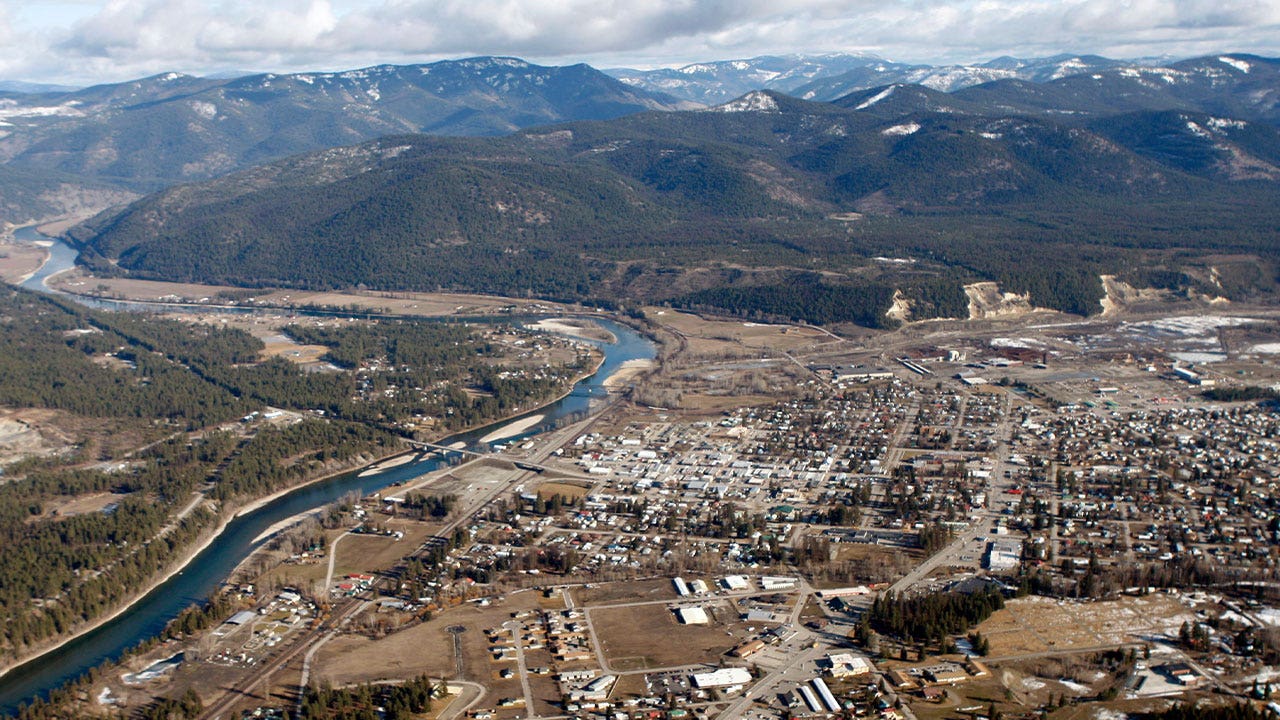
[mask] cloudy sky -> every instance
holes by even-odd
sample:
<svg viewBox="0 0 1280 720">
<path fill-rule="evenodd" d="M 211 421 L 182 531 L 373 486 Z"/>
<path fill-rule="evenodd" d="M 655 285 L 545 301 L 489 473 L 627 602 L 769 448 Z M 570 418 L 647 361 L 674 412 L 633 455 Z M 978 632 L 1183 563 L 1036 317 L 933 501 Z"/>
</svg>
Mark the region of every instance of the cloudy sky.
<svg viewBox="0 0 1280 720">
<path fill-rule="evenodd" d="M 867 51 L 897 61 L 940 63 L 979 61 L 1006 54 L 1027 57 L 1069 52 L 1121 57 L 1186 56 L 1232 51 L 1280 56 L 1280 0 L 3 0 L 0 4 L 0 79 L 77 84 L 121 80 L 172 70 L 196 74 L 254 71 L 334 70 L 384 63 L 407 63 L 483 54 L 512 55 L 547 64 L 586 62 L 599 66 L 650 67 L 791 52 Z"/>
</svg>

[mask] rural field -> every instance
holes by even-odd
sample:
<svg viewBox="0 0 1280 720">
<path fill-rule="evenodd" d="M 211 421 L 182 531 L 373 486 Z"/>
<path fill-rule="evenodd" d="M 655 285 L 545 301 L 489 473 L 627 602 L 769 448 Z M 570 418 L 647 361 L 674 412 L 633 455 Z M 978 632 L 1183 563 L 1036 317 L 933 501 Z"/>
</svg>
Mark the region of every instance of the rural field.
<svg viewBox="0 0 1280 720">
<path fill-rule="evenodd" d="M 662 604 L 637 605 L 590 610 L 591 623 L 606 657 L 615 670 L 633 670 L 687 665 L 715 661 L 746 636 L 745 632 L 736 633 L 726 628 L 730 621 L 737 621 L 737 614 L 728 603 L 704 605 L 712 620 L 711 624 L 704 626 L 680 624 L 671 609 Z M 672 637 L 679 637 L 680 643 L 671 642 Z"/>
<path fill-rule="evenodd" d="M 1141 597 L 1125 597 L 1115 601 L 1078 602 L 1038 597 L 1028 597 L 1009 601 L 1005 607 L 978 626 L 977 630 L 990 641 L 992 659 L 1074 649 L 1091 648 L 1127 642 L 1136 642 L 1150 636 L 1177 636 L 1179 627 L 1185 620 L 1194 620 L 1194 613 L 1176 597 L 1163 594 L 1154 594 Z"/>
</svg>

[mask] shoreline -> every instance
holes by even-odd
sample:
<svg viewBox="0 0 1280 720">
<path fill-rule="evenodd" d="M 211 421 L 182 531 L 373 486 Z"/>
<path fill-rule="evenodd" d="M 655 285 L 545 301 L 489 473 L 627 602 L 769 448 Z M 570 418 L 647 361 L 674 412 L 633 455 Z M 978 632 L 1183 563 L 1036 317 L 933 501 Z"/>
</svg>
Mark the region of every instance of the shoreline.
<svg viewBox="0 0 1280 720">
<path fill-rule="evenodd" d="M 0 668 L 0 678 L 28 663 L 57 650 L 119 617 L 132 608 L 166 582 L 182 572 L 225 531 L 231 522 L 244 515 L 258 510 L 283 496 L 300 489 L 355 470 L 362 466 L 358 466 L 321 475 L 254 500 L 225 514 L 213 531 L 193 545 L 191 549 L 183 554 L 175 565 L 134 594 L 120 607 L 78 629 L 50 645 Z M 532 412 L 536 413 L 566 398 L 581 381 L 599 372 L 604 363 L 604 354 L 601 353 L 595 365 L 575 379 L 567 390 L 537 407 Z M 362 468 L 367 469 L 400 455 L 417 452 L 417 448 L 399 449 L 375 459 Z M 519 419 L 519 414 L 499 419 L 482 426 L 453 434 L 460 434 L 512 422 Z M 261 547 L 250 552 L 232 572 L 237 569 L 260 551 Z M 289 526 L 287 525 L 261 539 L 266 540 Z M 309 513 L 300 513 L 298 517 Z"/>
<path fill-rule="evenodd" d="M 545 414 L 536 413 L 500 426 L 479 439 L 479 443 L 491 443 L 512 437 L 517 436 L 540 423 L 545 419 Z"/>
<path fill-rule="evenodd" d="M 58 649 L 124 614 L 166 582 L 182 572 L 225 531 L 231 522 L 248 513 L 255 511 L 293 491 L 352 471 L 354 467 L 343 470 L 335 471 L 280 490 L 251 502 L 223 515 L 218 524 L 206 535 L 202 534 L 189 550 L 183 553 L 175 565 L 141 589 L 120 607 L 76 630 L 71 634 L 56 641 L 55 643 L 0 668 L 0 677 L 6 676 L 9 672 Z M 374 460 L 372 464 L 376 464 L 394 456 L 414 451 L 399 450 Z"/>
</svg>

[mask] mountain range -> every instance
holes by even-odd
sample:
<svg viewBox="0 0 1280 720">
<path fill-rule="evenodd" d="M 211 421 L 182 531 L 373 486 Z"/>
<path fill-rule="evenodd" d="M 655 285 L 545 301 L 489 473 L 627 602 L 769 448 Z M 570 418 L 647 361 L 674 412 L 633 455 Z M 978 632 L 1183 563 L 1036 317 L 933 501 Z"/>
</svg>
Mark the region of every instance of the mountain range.
<svg viewBox="0 0 1280 720">
<path fill-rule="evenodd" d="M 916 318 L 964 314 L 963 284 L 992 279 L 1044 306 L 1082 314 L 1098 312 L 1104 273 L 1179 293 L 1244 298 L 1273 292 L 1278 254 L 1273 231 L 1280 221 L 1280 128 L 1265 122 L 1229 119 L 1189 110 L 1149 110 L 1059 118 L 906 108 L 890 117 L 881 106 L 892 86 L 824 104 L 759 90 L 706 111 L 643 113 L 607 121 L 570 123 L 486 139 L 399 137 L 289 159 L 202 184 L 182 186 L 97 218 L 74 232 L 96 270 L 148 277 L 225 283 L 339 287 L 364 283 L 387 289 L 449 289 L 617 302 L 660 301 L 775 317 L 881 325 L 895 296 L 906 300 Z"/>
<path fill-rule="evenodd" d="M 1040 115 L 1059 118 L 1140 109 L 1186 109 L 1275 122 L 1274 63 L 1246 56 L 1222 56 L 1162 65 L 1085 56 L 1032 59 L 1001 58 L 973 66 L 935 66 L 895 63 L 871 55 L 774 56 L 696 64 L 673 70 L 612 70 L 613 78 L 587 66 L 543 67 L 512 58 L 484 57 L 407 66 L 386 65 L 338 73 L 263 74 L 209 79 L 169 73 L 127 82 L 71 90 L 16 83 L 0 83 L 0 220 L 19 222 L 73 213 L 174 184 L 209 178 L 301 152 L 350 144 L 390 134 L 493 135 L 556 122 L 611 118 L 646 110 L 680 110 L 726 102 L 756 89 L 774 89 L 809 100 L 836 100 L 872 88 L 881 112 L 905 112 L 913 93 L 919 110 Z"/>
<path fill-rule="evenodd" d="M 1062 55 L 1048 58 L 1026 59 L 1003 57 L 981 64 L 940 66 L 900 63 L 865 54 L 760 56 L 756 58 L 697 63 L 681 67 L 650 70 L 609 69 L 605 72 L 633 86 L 708 105 L 720 104 L 755 89 L 775 90 L 808 100 L 832 100 L 858 90 L 894 84 L 915 84 L 946 92 L 1001 79 L 1019 79 L 1037 83 L 1121 67 L 1144 67 L 1143 63 L 1132 63 L 1093 56 Z"/>
<path fill-rule="evenodd" d="M 200 78 L 175 73 L 64 92 L 0 93 L 0 186 L 17 172 L 46 189 L 20 202 L 7 195 L 0 210 L 25 211 L 32 217 L 50 208 L 34 206 L 41 195 L 70 176 L 131 191 L 151 191 L 179 182 L 203 179 L 305 151 L 345 145 L 390 134 L 495 135 L 530 126 L 570 120 L 611 118 L 643 110 L 673 110 L 692 106 L 688 102 L 629 87 L 585 65 L 545 67 L 510 58 L 487 57 L 409 66 L 380 66 L 340 73 L 265 74 L 229 79 Z"/>
<path fill-rule="evenodd" d="M 965 69 L 899 65 L 868 57 L 758 58 L 665 71 L 652 82 L 618 70 L 619 80 L 584 66 L 545 68 L 502 57 L 326 74 L 263 75 L 227 80 L 171 75 L 66 93 L 5 96 L 0 190 L 69 187 L 80 177 L 84 193 L 171 187 L 75 228 L 72 236 L 97 271 L 156 278 L 323 287 L 363 284 L 391 289 L 454 289 L 627 303 L 642 299 L 771 316 L 881 324 L 890 304 L 917 318 L 964 314 L 964 283 L 993 280 L 1041 305 L 1084 314 L 1098 311 L 1105 274 L 1186 297 L 1267 297 L 1275 290 L 1280 198 L 1280 61 L 1235 53 L 1162 64 L 1123 63 L 1099 58 L 1002 59 Z M 751 90 L 704 110 L 692 99 L 763 83 L 791 90 Z M 876 77 L 894 82 L 858 88 Z"/>
</svg>

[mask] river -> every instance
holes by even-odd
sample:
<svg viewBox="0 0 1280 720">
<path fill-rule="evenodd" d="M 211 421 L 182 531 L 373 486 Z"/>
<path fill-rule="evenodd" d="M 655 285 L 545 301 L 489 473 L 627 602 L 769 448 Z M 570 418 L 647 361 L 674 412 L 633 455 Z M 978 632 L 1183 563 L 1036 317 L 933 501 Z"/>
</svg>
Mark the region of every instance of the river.
<svg viewBox="0 0 1280 720">
<path fill-rule="evenodd" d="M 29 702 L 100 664 L 118 659 L 127 649 L 160 632 L 167 623 L 187 606 L 205 599 L 226 580 L 236 566 L 266 540 L 254 542 L 264 531 L 282 520 L 323 507 L 354 491 L 366 495 L 394 483 L 405 482 L 442 467 L 442 459 L 433 458 L 399 466 L 371 476 L 360 477 L 360 469 L 300 488 L 232 521 L 210 546 L 200 553 L 185 569 L 136 602 L 127 612 L 53 651 L 29 661 L 0 677 L 0 713 L 13 714 L 20 703 Z M 602 383 L 627 360 L 655 358 L 656 347 L 628 326 L 607 320 L 595 319 L 618 339 L 613 344 L 597 343 L 606 357 L 596 374 L 579 382 L 568 396 L 549 406 L 532 411 L 546 416 L 537 426 L 504 442 L 522 439 L 549 430 L 558 420 L 587 411 L 592 398 L 604 395 Z M 73 266 L 77 251 L 59 241 L 50 246 L 51 260 L 22 286 L 48 292 L 42 280 Z M 470 447 L 503 421 L 442 440 L 443 445 L 463 440 Z M 155 309 L 147 304 L 95 300 L 85 304 L 116 309 Z M 30 241 L 45 238 L 24 227 L 15 233 L 16 239 Z"/>
</svg>

